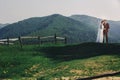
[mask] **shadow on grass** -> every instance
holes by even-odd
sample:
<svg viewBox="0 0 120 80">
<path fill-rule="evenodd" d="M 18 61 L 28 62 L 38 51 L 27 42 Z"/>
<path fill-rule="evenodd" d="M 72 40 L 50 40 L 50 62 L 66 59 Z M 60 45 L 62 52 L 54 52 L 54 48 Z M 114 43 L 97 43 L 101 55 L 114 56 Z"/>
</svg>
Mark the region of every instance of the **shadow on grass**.
<svg viewBox="0 0 120 80">
<path fill-rule="evenodd" d="M 44 55 L 43 53 L 43 56 L 51 58 L 55 60 L 62 61 L 67 61 L 77 59 L 81 59 L 88 58 L 101 55 L 120 55 L 120 45 L 116 44 L 107 44 L 91 43 L 82 43 L 84 44 L 74 45 L 61 46 L 55 47 L 45 47 L 40 50 L 41 51 L 45 53 Z"/>
</svg>

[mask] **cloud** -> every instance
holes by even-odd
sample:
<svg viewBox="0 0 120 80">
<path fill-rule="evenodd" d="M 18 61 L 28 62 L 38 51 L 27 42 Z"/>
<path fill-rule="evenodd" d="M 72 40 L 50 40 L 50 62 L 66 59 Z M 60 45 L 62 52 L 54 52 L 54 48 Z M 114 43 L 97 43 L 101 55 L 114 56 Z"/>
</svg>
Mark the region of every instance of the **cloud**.
<svg viewBox="0 0 120 80">
<path fill-rule="evenodd" d="M 115 1 L 112 0 L 111 2 L 114 7 L 120 7 L 120 0 L 113 0 Z"/>
</svg>

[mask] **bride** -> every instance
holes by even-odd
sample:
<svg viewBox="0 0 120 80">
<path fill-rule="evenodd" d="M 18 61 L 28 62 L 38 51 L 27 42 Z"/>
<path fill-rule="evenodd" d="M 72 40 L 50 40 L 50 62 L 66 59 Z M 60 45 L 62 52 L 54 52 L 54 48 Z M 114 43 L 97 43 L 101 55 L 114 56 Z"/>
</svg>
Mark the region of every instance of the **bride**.
<svg viewBox="0 0 120 80">
<path fill-rule="evenodd" d="M 100 25 L 98 29 L 98 32 L 96 42 L 101 43 L 103 43 L 103 35 L 104 25 L 103 27 L 104 20 L 102 20 Z"/>
</svg>

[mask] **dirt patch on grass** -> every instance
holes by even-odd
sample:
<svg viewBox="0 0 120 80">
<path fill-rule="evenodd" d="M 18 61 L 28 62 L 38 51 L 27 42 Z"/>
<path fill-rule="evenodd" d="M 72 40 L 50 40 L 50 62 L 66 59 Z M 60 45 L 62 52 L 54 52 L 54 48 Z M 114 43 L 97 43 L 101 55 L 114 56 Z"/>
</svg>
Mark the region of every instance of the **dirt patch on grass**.
<svg viewBox="0 0 120 80">
<path fill-rule="evenodd" d="M 76 76 L 72 77 L 64 77 L 58 78 L 54 78 L 54 80 L 75 80 L 79 78 L 79 76 Z M 104 78 L 92 79 L 93 80 L 120 80 L 120 77 L 104 77 Z"/>
<path fill-rule="evenodd" d="M 70 70 L 70 73 L 82 74 L 84 72 L 82 70 L 78 70 L 72 69 L 74 70 Z"/>
<path fill-rule="evenodd" d="M 89 61 L 85 62 L 84 65 L 85 67 L 89 67 L 94 69 L 103 67 L 103 64 L 92 61 L 91 62 Z"/>
<path fill-rule="evenodd" d="M 93 79 L 94 80 L 120 80 L 120 77 L 107 77 L 103 78 Z"/>
<path fill-rule="evenodd" d="M 106 71 L 94 72 L 96 75 L 106 74 L 113 73 L 116 71 L 110 70 L 108 71 L 104 70 Z"/>
</svg>

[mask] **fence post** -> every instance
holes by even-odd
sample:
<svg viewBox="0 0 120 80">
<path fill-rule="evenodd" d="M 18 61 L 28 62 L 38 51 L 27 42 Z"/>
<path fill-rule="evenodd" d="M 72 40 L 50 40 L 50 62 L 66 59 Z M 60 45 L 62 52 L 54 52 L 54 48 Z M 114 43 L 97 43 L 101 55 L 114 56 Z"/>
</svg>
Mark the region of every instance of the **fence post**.
<svg viewBox="0 0 120 80">
<path fill-rule="evenodd" d="M 41 39 L 39 35 L 38 38 L 39 44 L 41 44 Z"/>
<path fill-rule="evenodd" d="M 19 37 L 19 41 L 21 49 L 22 47 L 22 41 L 20 35 Z"/>
<path fill-rule="evenodd" d="M 54 33 L 54 37 L 55 45 L 57 42 L 56 33 L 55 35 Z"/>
<path fill-rule="evenodd" d="M 9 37 L 7 37 L 7 45 L 9 45 Z"/>
<path fill-rule="evenodd" d="M 64 40 L 65 42 L 63 43 L 67 44 L 67 38 L 65 36 Z"/>
</svg>

